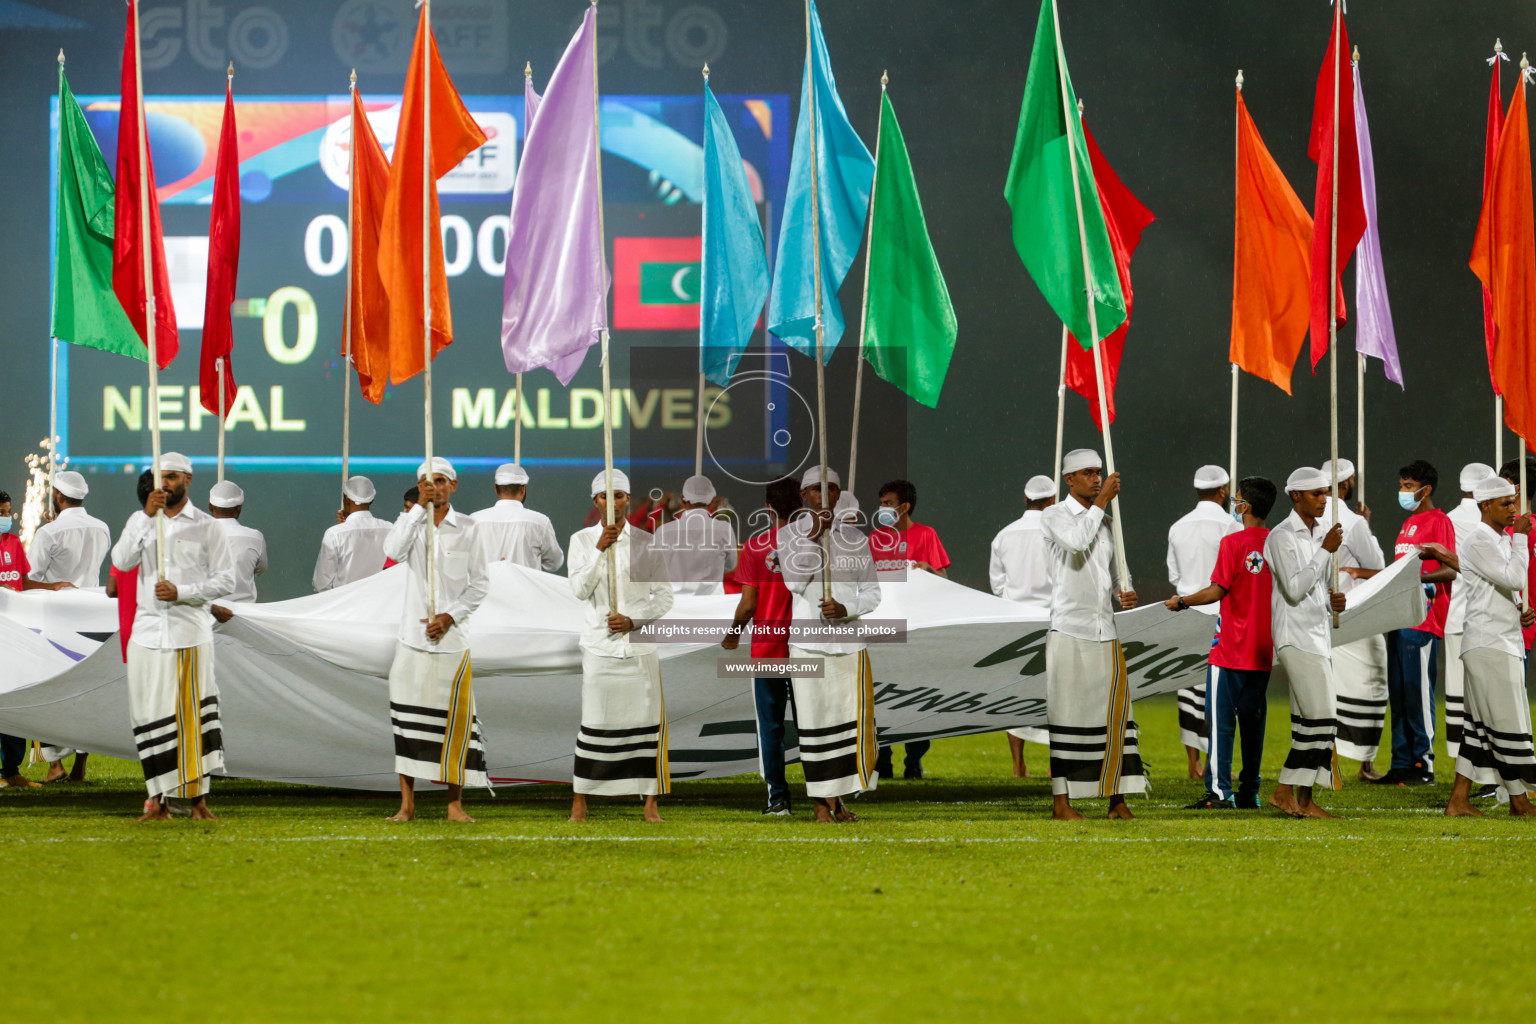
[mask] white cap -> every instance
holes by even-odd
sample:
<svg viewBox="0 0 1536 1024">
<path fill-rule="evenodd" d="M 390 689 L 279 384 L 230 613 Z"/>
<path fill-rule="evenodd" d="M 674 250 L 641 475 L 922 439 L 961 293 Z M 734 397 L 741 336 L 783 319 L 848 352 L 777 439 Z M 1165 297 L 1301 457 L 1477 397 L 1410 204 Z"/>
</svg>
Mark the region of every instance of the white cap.
<svg viewBox="0 0 1536 1024">
<path fill-rule="evenodd" d="M 1354 465 L 1350 460 L 1341 457 L 1337 463 L 1338 480 L 1342 482 L 1354 477 L 1356 472 Z M 1327 480 L 1327 486 L 1332 487 L 1333 460 L 1325 460 L 1319 468 L 1319 470 Z"/>
<path fill-rule="evenodd" d="M 1037 475 L 1030 478 L 1026 483 L 1024 493 L 1027 500 L 1035 501 L 1054 496 L 1058 493 L 1056 482 L 1049 477 L 1042 475 Z"/>
<path fill-rule="evenodd" d="M 55 474 L 54 488 L 65 497 L 74 500 L 81 500 L 85 498 L 89 490 L 88 484 L 80 473 L 66 470 Z"/>
<path fill-rule="evenodd" d="M 682 500 L 691 504 L 706 504 L 714 499 L 716 495 L 715 487 L 707 477 L 702 475 L 693 475 L 685 480 L 681 492 Z"/>
<path fill-rule="evenodd" d="M 507 463 L 499 466 L 495 471 L 494 480 L 495 486 L 511 486 L 526 485 L 530 479 L 527 473 L 518 463 Z"/>
<path fill-rule="evenodd" d="M 354 475 L 346 480 L 343 487 L 343 494 L 357 504 L 366 505 L 371 503 L 376 496 L 376 487 L 369 478 L 359 475 Z"/>
<path fill-rule="evenodd" d="M 631 493 L 629 480 L 624 472 L 616 468 L 613 472 L 613 488 L 615 492 Z M 595 497 L 600 494 L 605 493 L 607 489 L 606 472 L 602 471 L 594 477 L 591 486 L 591 495 Z"/>
<path fill-rule="evenodd" d="M 456 482 L 456 470 L 449 461 L 441 457 L 433 457 L 431 465 L 431 476 L 444 475 L 448 480 Z M 428 465 L 424 462 L 418 466 L 417 475 L 418 480 L 429 476 Z"/>
<path fill-rule="evenodd" d="M 159 461 L 160 472 L 178 472 L 188 475 L 193 475 L 192 464 L 186 456 L 175 452 L 162 452 Z"/>
<path fill-rule="evenodd" d="M 1472 490 L 1474 500 L 1479 503 L 1490 500 L 1513 496 L 1517 493 L 1514 484 L 1501 477 L 1491 474 L 1476 484 Z"/>
<path fill-rule="evenodd" d="M 1459 480 L 1460 490 L 1464 493 L 1472 493 L 1477 486 L 1489 477 L 1496 476 L 1497 472 L 1494 468 L 1488 465 L 1475 462 L 1467 465 L 1461 470 Z"/>
<path fill-rule="evenodd" d="M 1083 470 L 1103 467 L 1103 462 L 1097 452 L 1090 449 L 1077 449 L 1067 453 L 1063 458 L 1062 473 L 1066 475 Z"/>
<path fill-rule="evenodd" d="M 1198 490 L 1208 490 L 1220 488 L 1230 483 L 1230 477 L 1226 469 L 1215 465 L 1206 465 L 1199 468 L 1194 476 L 1193 487 Z"/>
<path fill-rule="evenodd" d="M 799 488 L 803 491 L 812 487 L 819 486 L 822 482 L 820 465 L 814 465 L 807 469 L 801 479 Z M 840 479 L 836 471 L 829 468 L 827 472 L 827 482 L 829 486 L 841 487 Z"/>
<path fill-rule="evenodd" d="M 1320 469 L 1309 467 L 1300 467 L 1291 473 L 1286 482 L 1285 489 L 1287 493 L 1299 491 L 1310 491 L 1332 486 L 1330 478 L 1324 475 Z"/>
<path fill-rule="evenodd" d="M 215 507 L 228 509 L 242 506 L 244 501 L 244 492 L 238 485 L 231 481 L 225 480 L 214 485 L 210 491 L 209 504 Z"/>
</svg>

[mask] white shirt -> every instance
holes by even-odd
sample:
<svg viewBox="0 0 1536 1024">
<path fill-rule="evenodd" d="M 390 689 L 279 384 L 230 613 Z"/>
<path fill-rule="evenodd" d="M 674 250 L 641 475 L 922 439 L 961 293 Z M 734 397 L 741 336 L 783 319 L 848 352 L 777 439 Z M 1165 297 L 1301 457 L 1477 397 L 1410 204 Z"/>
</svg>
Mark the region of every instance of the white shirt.
<svg viewBox="0 0 1536 1024">
<path fill-rule="evenodd" d="M 1458 553 L 1468 537 L 1482 521 L 1481 513 L 1474 499 L 1463 497 L 1461 503 L 1447 514 L 1453 525 Z M 1461 586 L 1452 586 L 1444 632 L 1450 634 L 1463 632 L 1467 613 L 1467 590 Z"/>
<path fill-rule="evenodd" d="M 438 653 L 455 653 L 469 650 L 465 622 L 484 600 L 489 588 L 484 555 L 474 520 L 450 507 L 435 531 L 436 612 L 453 617 L 453 625 L 436 644 L 426 637 L 427 599 L 427 545 L 428 533 L 425 504 L 417 504 L 394 523 L 384 545 L 385 556 L 408 566 L 413 580 L 406 591 L 401 620 L 399 641 L 417 650 Z"/>
<path fill-rule="evenodd" d="M 1041 525 L 1050 559 L 1051 597 L 1051 629 L 1084 640 L 1107 641 L 1117 638 L 1112 609 L 1114 545 L 1109 518 L 1098 505 L 1085 506 L 1071 495 L 1042 511 Z"/>
<path fill-rule="evenodd" d="M 623 658 L 652 653 L 657 648 L 655 642 L 631 642 L 629 633 L 609 633 L 607 621 L 610 610 L 607 552 L 599 552 L 596 546 L 604 528 L 596 524 L 572 535 L 569 542 L 569 578 L 574 595 L 585 603 L 579 644 L 583 651 L 602 657 Z M 673 605 L 674 589 L 668 580 L 665 560 L 654 548 L 652 535 L 626 523 L 611 548 L 614 553 L 614 570 L 617 595 L 617 612 L 630 618 L 637 628 L 663 616 Z"/>
<path fill-rule="evenodd" d="M 500 499 L 492 506 L 474 513 L 473 518 L 480 528 L 488 560 L 492 561 L 507 560 L 531 569 L 553 572 L 563 564 L 564 556 L 550 519 L 542 513 L 527 509 L 519 499 Z"/>
<path fill-rule="evenodd" d="M 1283 522 L 1271 531 L 1265 545 L 1264 556 L 1270 567 L 1273 583 L 1271 603 L 1273 644 L 1276 650 L 1288 646 L 1325 657 L 1331 656 L 1331 613 L 1327 583 L 1331 558 L 1321 545 L 1321 538 L 1328 528 L 1320 522 L 1321 531 L 1315 536 L 1294 509 Z"/>
<path fill-rule="evenodd" d="M 226 596 L 232 602 L 257 602 L 255 576 L 264 574 L 268 567 L 268 560 L 264 536 L 259 530 L 242 525 L 234 518 L 216 518 L 215 521 L 225 533 L 235 567 L 235 586 Z"/>
<path fill-rule="evenodd" d="M 990 574 L 992 592 L 996 595 L 1028 606 L 1031 612 L 1049 619 L 1051 602 L 1050 558 L 1045 537 L 1041 527 L 1042 510 L 1027 510 L 1022 517 L 1007 526 L 996 535 L 991 545 Z"/>
<path fill-rule="evenodd" d="M 1506 535 L 1480 521 L 1463 540 L 1458 536 L 1457 553 L 1461 567 L 1455 590 L 1466 592 L 1465 623 L 1462 651 L 1488 647 L 1523 660 L 1525 652 L 1516 593 L 1526 589 L 1529 557 L 1527 537 L 1519 534 Z"/>
<path fill-rule="evenodd" d="M 723 576 L 734 569 L 738 560 L 738 546 L 734 530 L 729 522 L 712 517 L 706 509 L 684 509 L 678 518 L 656 527 L 652 543 L 665 560 L 669 577 L 677 594 L 723 594 Z"/>
<path fill-rule="evenodd" d="M 391 523 L 373 516 L 370 510 L 362 509 L 349 514 L 344 521 L 329 528 L 324 534 L 312 581 L 315 592 L 321 592 L 348 584 L 380 572 L 386 559 L 384 546 L 392 528 Z"/>
<path fill-rule="evenodd" d="M 1338 554 L 1339 567 L 1353 566 L 1370 570 L 1383 570 L 1386 564 L 1382 549 L 1371 531 L 1369 521 L 1349 507 L 1347 501 L 1342 501 L 1339 510 L 1339 522 L 1344 531 Z M 1326 499 L 1323 513 L 1314 532 L 1319 539 L 1332 527 L 1332 497 Z M 1341 573 L 1338 582 L 1338 591 L 1346 593 L 1365 581 L 1357 580 L 1345 573 Z"/>
<path fill-rule="evenodd" d="M 1171 526 L 1168 533 L 1167 565 L 1170 583 L 1174 586 L 1178 596 L 1187 597 L 1209 586 L 1218 556 L 1221 539 L 1244 528 L 1219 503 L 1202 500 L 1189 512 Z M 1195 606 L 1198 611 L 1211 615 L 1219 613 L 1219 603 Z"/>
<path fill-rule="evenodd" d="M 45 583 L 68 582 L 79 588 L 100 586 L 101 567 L 112 545 L 109 527 L 105 523 L 89 515 L 82 506 L 61 508 L 53 521 L 38 528 L 28 551 L 31 566 L 30 579 Z"/>
<path fill-rule="evenodd" d="M 149 649 L 180 649 L 211 642 L 213 620 L 207 604 L 230 593 L 236 584 L 234 562 L 226 536 L 211 515 L 186 501 L 177 516 L 165 516 L 166 579 L 177 587 L 177 599 L 169 604 L 154 597 L 158 578 L 157 555 L 157 531 L 155 520 L 140 511 L 130 517 L 112 550 L 112 564 L 122 572 L 138 567 L 137 606 L 130 642 Z"/>
<path fill-rule="evenodd" d="M 837 620 L 826 619 L 821 612 L 826 571 L 823 567 L 823 547 L 820 540 L 810 540 L 811 515 L 799 515 L 788 525 L 779 529 L 776 553 L 783 580 L 791 595 L 793 623 L 810 624 L 850 623 L 875 611 L 881 602 L 881 591 L 867 537 L 848 523 L 840 521 L 832 528 L 829 546 L 831 557 L 831 591 L 833 599 L 844 606 L 848 617 Z M 861 640 L 833 640 L 802 636 L 790 636 L 790 643 L 801 650 L 830 655 L 855 654 L 869 646 Z"/>
</svg>

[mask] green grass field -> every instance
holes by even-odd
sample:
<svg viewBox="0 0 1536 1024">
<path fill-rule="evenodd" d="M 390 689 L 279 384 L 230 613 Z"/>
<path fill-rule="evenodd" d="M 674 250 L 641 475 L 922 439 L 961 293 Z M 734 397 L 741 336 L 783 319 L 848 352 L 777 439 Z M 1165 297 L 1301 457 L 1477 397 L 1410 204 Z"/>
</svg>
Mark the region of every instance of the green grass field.
<svg viewBox="0 0 1536 1024">
<path fill-rule="evenodd" d="M 1002 734 L 936 743 L 923 781 L 889 783 L 856 804 L 861 823 L 818 827 L 801 801 L 792 820 L 763 819 L 757 779 L 683 783 L 663 805 L 665 825 L 645 826 L 637 802 L 596 802 L 590 826 L 567 824 L 568 791 L 546 786 L 472 798 L 477 825 L 448 826 L 439 797 L 423 800 L 424 821 L 387 824 L 392 798 L 237 781 L 216 785 L 217 823 L 134 824 L 143 793 L 137 765 L 94 759 L 89 783 L 0 793 L 1 914 L 12 949 L 0 986 L 0 1021 L 659 1020 L 748 1021 L 1094 1020 L 1335 1021 L 1536 1020 L 1536 998 L 1521 972 L 1532 928 L 1536 825 L 1493 812 L 1483 821 L 1440 817 L 1452 770 L 1441 757 L 1439 787 L 1386 790 L 1354 782 L 1320 799 L 1339 821 L 1291 821 L 1266 812 L 1182 812 L 1202 789 L 1185 778 L 1171 698 L 1136 705 L 1155 788 L 1132 822 L 1051 823 L 1045 779 L 1012 780 Z M 1288 743 L 1286 708 L 1272 704 L 1265 776 L 1271 780 Z M 1029 746 L 1031 770 L 1044 769 L 1044 748 Z"/>
</svg>

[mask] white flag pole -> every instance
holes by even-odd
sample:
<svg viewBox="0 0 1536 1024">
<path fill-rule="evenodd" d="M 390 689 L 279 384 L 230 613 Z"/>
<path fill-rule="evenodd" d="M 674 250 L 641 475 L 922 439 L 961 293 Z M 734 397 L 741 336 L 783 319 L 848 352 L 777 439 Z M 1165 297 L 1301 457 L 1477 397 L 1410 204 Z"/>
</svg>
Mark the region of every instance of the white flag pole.
<svg viewBox="0 0 1536 1024">
<path fill-rule="evenodd" d="M 808 85 L 812 198 L 813 265 L 815 306 L 815 356 L 817 380 L 817 412 L 821 507 L 828 511 L 828 444 L 826 418 L 824 347 L 823 292 L 821 269 L 821 236 L 820 231 L 818 125 L 815 73 L 813 61 L 810 0 L 806 0 L 805 9 L 806 41 L 806 72 Z M 822 531 L 823 564 L 823 600 L 832 601 L 832 582 L 828 570 L 830 566 L 830 531 Z"/>
<path fill-rule="evenodd" d="M 1066 382 L 1068 358 L 1069 329 L 1063 322 L 1061 336 L 1060 369 L 1057 392 L 1057 406 L 1053 478 L 1056 484 L 1056 494 L 1059 501 L 1062 478 L 1061 467 L 1063 456 L 1064 434 L 1065 398 L 1067 387 Z"/>
<path fill-rule="evenodd" d="M 1229 460 L 1229 492 L 1233 497 L 1230 507 L 1235 509 L 1238 480 L 1237 467 L 1239 407 L 1239 365 L 1234 361 L 1231 365 L 1231 398 Z M 1235 103 L 1234 166 L 1234 199 L 1236 203 L 1236 193 L 1240 172 L 1241 125 L 1240 114 Z M 1242 91 L 1244 80 L 1243 72 L 1239 68 L 1235 80 L 1235 87 L 1238 94 Z"/>
<path fill-rule="evenodd" d="M 424 0 L 423 30 L 426 34 L 423 44 L 422 73 L 423 77 L 422 108 L 423 141 L 422 234 L 423 342 L 424 366 L 424 440 L 427 479 L 435 485 L 433 465 L 432 372 L 432 335 L 431 254 L 432 248 L 431 201 L 433 178 L 431 121 L 431 63 L 432 50 L 430 0 Z M 427 500 L 427 615 L 429 621 L 437 615 L 436 530 L 434 501 Z"/>
<path fill-rule="evenodd" d="M 1337 526 L 1339 521 L 1339 477 L 1338 470 L 1339 448 L 1337 329 L 1338 309 L 1338 183 L 1340 80 L 1338 69 L 1342 22 L 1342 3 L 1335 7 L 1334 41 L 1331 48 L 1332 102 L 1332 160 L 1330 173 L 1332 193 L 1330 235 L 1329 318 L 1330 438 L 1332 518 L 1331 526 Z M 1336 551 L 1330 555 L 1329 586 L 1330 593 L 1339 589 L 1339 559 Z M 1338 629 L 1340 621 L 1339 612 L 1332 615 L 1333 628 Z"/>
<path fill-rule="evenodd" d="M 603 424 L 606 498 L 605 525 L 610 527 L 615 522 L 614 507 L 613 412 L 609 343 L 611 337 L 606 325 L 601 332 L 601 359 L 603 394 Z M 593 121 L 595 173 L 597 188 L 597 209 L 600 233 L 599 253 L 602 264 L 602 281 L 607 281 L 605 217 L 603 207 L 602 161 L 599 72 L 594 41 L 593 66 L 594 116 Z M 615 545 L 610 545 L 606 551 L 606 559 L 610 613 L 618 614 L 616 559 Z M 591 0 L 592 8 L 596 8 L 598 0 Z"/>
<path fill-rule="evenodd" d="M 350 131 L 347 229 L 349 260 L 346 294 L 346 317 L 344 325 L 343 360 L 343 428 L 341 458 L 341 481 L 344 490 L 349 474 L 350 427 L 350 380 L 353 357 L 352 346 L 352 324 L 356 314 L 353 281 L 353 268 L 350 264 L 350 252 L 355 229 L 357 127 L 355 119 L 356 101 L 356 72 L 354 67 L 350 76 L 349 93 L 351 97 Z"/>
<path fill-rule="evenodd" d="M 883 71 L 881 78 L 882 100 L 882 115 L 877 123 L 877 142 L 875 152 L 875 173 L 870 198 L 866 247 L 866 264 L 861 307 L 861 325 L 856 370 L 849 460 L 848 489 L 850 493 L 856 493 L 856 477 L 859 433 L 862 401 L 862 386 L 868 330 L 869 310 L 870 259 L 872 254 L 875 204 L 875 197 L 878 186 L 880 148 L 883 129 L 883 98 L 888 86 L 888 72 Z"/>
<path fill-rule="evenodd" d="M 161 448 L 158 402 L 157 329 L 149 203 L 153 200 L 148 187 L 148 154 L 146 116 L 142 69 L 142 51 L 138 4 L 132 5 L 137 102 L 139 176 L 139 204 L 141 241 L 145 294 L 145 330 L 148 359 L 148 415 L 151 433 L 154 487 L 158 490 L 164 488 L 160 464 Z M 165 518 L 162 509 L 155 515 L 156 537 L 157 575 L 160 582 L 166 581 Z"/>
</svg>

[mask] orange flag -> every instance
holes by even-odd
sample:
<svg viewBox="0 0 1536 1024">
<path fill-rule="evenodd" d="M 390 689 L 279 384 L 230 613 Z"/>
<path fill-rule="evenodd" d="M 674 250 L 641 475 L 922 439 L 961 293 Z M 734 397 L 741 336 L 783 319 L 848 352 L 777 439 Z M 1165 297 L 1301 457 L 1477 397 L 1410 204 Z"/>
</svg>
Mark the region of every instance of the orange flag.
<svg viewBox="0 0 1536 1024">
<path fill-rule="evenodd" d="M 1533 221 L 1530 137 L 1524 83 L 1515 92 L 1500 140 L 1492 181 L 1484 200 L 1470 266 L 1492 296 L 1495 332 L 1492 361 L 1494 381 L 1504 397 L 1506 424 L 1522 438 L 1532 439 L 1536 421 L 1536 367 L 1531 356 L 1536 349 L 1536 225 Z"/>
<path fill-rule="evenodd" d="M 366 115 L 360 96 L 354 89 L 352 120 L 351 250 L 349 264 L 349 305 L 346 312 L 344 347 L 350 343 L 352 361 L 356 368 L 363 396 L 375 405 L 381 402 L 390 372 L 390 303 L 379 272 L 379 234 L 391 167 Z M 415 323 L 420 324 L 419 305 Z"/>
<path fill-rule="evenodd" d="M 1311 310 L 1310 252 L 1313 221 L 1265 146 L 1239 92 L 1237 96 L 1238 123 L 1232 326 L 1229 361 L 1251 374 L 1270 381 L 1289 395 L 1293 368 L 1308 330 Z"/>
<path fill-rule="evenodd" d="M 423 5 L 407 78 L 379 234 L 378 273 L 390 298 L 389 369 L 391 382 L 398 384 L 424 370 L 422 330 L 425 315 L 423 289 L 423 200 L 426 193 L 429 205 L 426 233 L 430 241 L 432 354 L 452 343 L 452 324 L 440 226 L 436 179 L 450 170 L 488 139 L 463 104 L 443 66 L 427 18 L 428 5 Z M 427 106 L 422 99 L 430 73 L 430 175 L 424 165 L 428 147 L 424 122 Z"/>
</svg>

